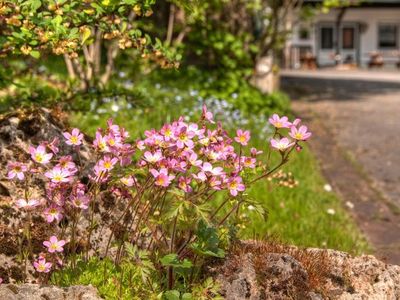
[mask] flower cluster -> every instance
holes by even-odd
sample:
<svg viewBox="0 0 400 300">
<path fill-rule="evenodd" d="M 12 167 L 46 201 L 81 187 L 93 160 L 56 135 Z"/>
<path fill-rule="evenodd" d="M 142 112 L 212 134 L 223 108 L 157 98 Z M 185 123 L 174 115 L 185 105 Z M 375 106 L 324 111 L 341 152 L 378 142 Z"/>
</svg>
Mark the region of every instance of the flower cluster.
<svg viewBox="0 0 400 300">
<path fill-rule="evenodd" d="M 306 126 L 300 124 L 299 118 L 290 123 L 287 117 L 272 116 L 269 121 L 276 129 L 270 141 L 271 148 L 280 151 L 282 160 L 277 167 L 269 167 L 269 162 L 263 163 L 259 157 L 264 151 L 248 147 L 251 136 L 249 131 L 238 129 L 232 138 L 220 123 L 215 124 L 213 114 L 204 107 L 201 119 L 196 123 L 188 122 L 181 118 L 156 130 L 152 129 L 144 132 L 143 138 L 129 144 L 129 135 L 127 131 L 109 120 L 106 128 L 97 130 L 92 145 L 86 142 L 83 134 L 77 128 L 63 134 L 65 143 L 72 150 L 70 155 L 60 154 L 58 139 L 30 147 L 31 162 L 13 162 L 8 165 L 8 179 L 17 181 L 28 180 L 32 176 L 42 176 L 46 183 L 43 199 L 26 197 L 31 194 L 26 191 L 25 196 L 15 201 L 15 206 L 29 214 L 34 210 L 41 212 L 44 220 L 53 225 L 58 233 L 42 243 L 47 249 L 47 253 L 38 257 L 33 264 L 38 273 L 47 273 L 61 260 L 59 256 L 68 239 L 70 252 L 75 252 L 76 224 L 82 218 L 86 218 L 89 224 L 87 228 L 86 245 L 91 246 L 91 233 L 93 226 L 94 202 L 99 201 L 101 191 L 109 191 L 121 199 L 129 199 L 120 203 L 125 206 L 119 220 L 130 214 L 143 222 L 134 227 L 125 224 L 131 241 L 137 241 L 144 227 L 151 231 L 149 215 L 164 216 L 163 225 L 157 230 L 165 230 L 161 235 L 174 244 L 176 232 L 170 237 L 171 228 L 169 223 L 165 221 L 175 217 L 175 223 L 183 209 L 173 209 L 183 204 L 187 207 L 193 207 L 187 212 L 191 214 L 202 211 L 197 217 L 182 217 L 183 221 L 191 220 L 190 226 L 195 226 L 198 217 L 214 220 L 224 205 L 233 205 L 217 224 L 223 224 L 232 212 L 245 202 L 245 191 L 252 183 L 269 176 L 286 162 L 291 151 L 300 147 L 300 142 L 307 140 L 311 135 Z M 80 153 L 83 146 L 92 146 L 94 156 L 88 165 L 82 163 Z M 214 212 L 210 212 L 209 205 L 218 191 L 227 199 Z M 71 229 L 65 230 L 58 226 L 64 217 Z M 89 180 L 83 180 L 83 173 L 88 171 Z M 185 247 L 193 236 L 189 234 L 189 240 L 179 247 Z M 175 240 L 182 242 L 187 235 L 183 233 L 180 239 Z"/>
<path fill-rule="evenodd" d="M 298 146 L 298 141 L 305 141 L 311 137 L 312 133 L 308 131 L 307 126 L 303 125 L 299 126 L 301 119 L 296 119 L 291 123 L 286 116 L 280 117 L 276 114 L 275 114 L 269 119 L 269 123 L 274 126 L 276 130 L 274 137 L 270 141 L 271 147 L 282 152 L 296 145 Z M 292 139 L 291 141 L 288 137 L 284 137 L 277 131 L 280 129 L 285 129 L 285 128 L 290 130 L 289 135 Z M 278 135 L 280 137 L 275 137 Z"/>
</svg>

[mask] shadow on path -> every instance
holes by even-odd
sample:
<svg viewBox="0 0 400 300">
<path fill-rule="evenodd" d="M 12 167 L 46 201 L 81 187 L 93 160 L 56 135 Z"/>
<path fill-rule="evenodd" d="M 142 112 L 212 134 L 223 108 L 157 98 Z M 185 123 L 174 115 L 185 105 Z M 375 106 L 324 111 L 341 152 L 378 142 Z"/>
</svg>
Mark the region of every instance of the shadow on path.
<svg viewBox="0 0 400 300">
<path fill-rule="evenodd" d="M 395 92 L 400 92 L 400 83 L 392 82 L 376 82 L 365 80 L 333 79 L 313 77 L 302 77 L 304 78 L 288 76 L 289 77 L 282 77 L 281 84 L 282 89 L 286 91 L 294 99 L 299 99 L 307 98 L 308 101 L 321 101 L 321 99 L 337 101 L 362 100 L 365 96 L 389 94 Z"/>
</svg>

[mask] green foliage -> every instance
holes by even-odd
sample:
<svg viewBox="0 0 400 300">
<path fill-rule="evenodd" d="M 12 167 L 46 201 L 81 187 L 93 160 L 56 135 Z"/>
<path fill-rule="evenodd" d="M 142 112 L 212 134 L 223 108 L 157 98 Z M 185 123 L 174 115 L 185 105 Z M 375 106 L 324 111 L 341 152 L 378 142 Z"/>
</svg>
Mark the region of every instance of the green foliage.
<svg viewBox="0 0 400 300">
<path fill-rule="evenodd" d="M 107 300 L 113 300 L 117 299 L 126 300 L 140 300 L 144 299 L 153 300 L 170 300 L 174 299 L 185 300 L 209 300 L 213 299 L 217 300 L 224 299 L 219 296 L 219 286 L 211 277 L 192 285 L 181 285 L 178 290 L 172 290 L 162 291 L 162 279 L 156 271 L 146 251 L 138 250 L 127 242 L 126 249 L 128 255 L 124 262 L 118 266 L 108 258 L 100 260 L 99 258 L 93 258 L 87 262 L 79 261 L 76 268 L 67 267 L 52 274 L 50 282 L 60 286 L 83 285 L 94 285 L 98 290 L 100 295 Z M 163 259 L 166 263 L 176 265 L 175 258 L 172 257 Z M 182 268 L 182 264 L 178 267 Z"/>
<path fill-rule="evenodd" d="M 203 256 L 209 256 L 221 258 L 225 257 L 225 251 L 220 248 L 220 241 L 217 229 L 214 227 L 207 224 L 204 220 L 200 220 L 198 224 L 197 233 L 196 231 L 197 240 L 192 243 L 191 247 L 194 251 L 196 253 Z"/>
<path fill-rule="evenodd" d="M 87 285 L 91 284 L 97 288 L 101 296 L 108 300 L 121 299 L 131 300 L 148 299 L 157 299 L 160 289 L 157 275 L 151 267 L 146 268 L 146 281 L 142 280 L 143 267 L 138 264 L 130 262 L 124 262 L 118 266 L 114 264 L 109 258 L 101 260 L 95 257 L 87 262 L 79 261 L 76 268 L 64 268 L 52 275 L 51 282 L 61 286 L 68 286 L 80 284 Z M 149 262 L 146 258 L 144 262 Z"/>
<path fill-rule="evenodd" d="M 166 255 L 160 259 L 161 264 L 166 267 L 172 267 L 176 269 L 188 269 L 192 267 L 193 266 L 191 262 L 187 259 L 182 260 L 179 260 L 178 255 L 174 253 L 173 253 Z"/>
<path fill-rule="evenodd" d="M 0 39 L 0 48 L 3 53 L 11 52 L 17 54 L 30 55 L 38 59 L 42 50 L 50 50 L 55 54 L 67 54 L 72 56 L 84 46 L 94 42 L 93 28 L 100 28 L 107 39 L 128 37 L 133 38 L 138 47 L 150 45 L 150 41 L 138 41 L 145 36 L 139 30 L 128 27 L 132 13 L 139 15 L 148 15 L 152 14 L 151 7 L 155 0 L 135 0 L 115 1 L 111 0 L 101 1 L 57 1 L 49 0 L 45 1 L 29 0 L 15 1 L 4 1 L 0 4 L 1 24 L 8 30 L 2 31 L 6 34 Z"/>
</svg>

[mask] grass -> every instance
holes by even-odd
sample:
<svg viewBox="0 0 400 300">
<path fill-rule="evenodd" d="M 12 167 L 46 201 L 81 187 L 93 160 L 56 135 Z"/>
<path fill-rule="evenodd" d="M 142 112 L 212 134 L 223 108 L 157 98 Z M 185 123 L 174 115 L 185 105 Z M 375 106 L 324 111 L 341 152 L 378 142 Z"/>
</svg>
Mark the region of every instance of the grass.
<svg viewBox="0 0 400 300">
<path fill-rule="evenodd" d="M 265 182 L 261 182 L 250 191 L 250 195 L 261 203 L 268 211 L 268 217 L 266 221 L 256 217 L 249 213 L 249 217 L 252 221 L 242 232 L 242 236 L 246 238 L 272 236 L 276 236 L 285 242 L 301 246 L 327 248 L 332 248 L 356 254 L 360 254 L 370 249 L 353 220 L 343 207 L 341 201 L 334 192 L 329 192 L 324 189 L 325 181 L 322 176 L 316 160 L 310 150 L 306 147 L 302 152 L 294 156 L 292 161 L 283 169 L 287 172 L 292 172 L 298 182 L 298 186 L 294 188 L 282 187 L 275 187 Z M 328 208 L 336 212 L 332 215 L 328 213 Z"/>
<path fill-rule="evenodd" d="M 249 191 L 250 197 L 258 202 L 268 213 L 268 219 L 259 218 L 252 210 L 245 208 L 240 212 L 245 220 L 245 226 L 239 232 L 241 238 L 264 238 L 268 236 L 274 236 L 285 242 L 301 246 L 312 247 L 332 248 L 357 254 L 368 251 L 369 247 L 356 225 L 344 208 L 340 200 L 334 192 L 328 192 L 324 190 L 325 183 L 313 154 L 306 146 L 302 152 L 293 155 L 293 159 L 283 171 L 292 173 L 298 182 L 298 186 L 294 188 L 279 187 L 266 181 L 260 182 Z M 96 129 L 103 126 L 108 118 L 113 118 L 115 122 L 126 128 L 135 139 L 143 135 L 143 131 L 153 128 L 159 128 L 166 122 L 171 122 L 181 115 L 188 115 L 195 120 L 199 112 L 199 99 L 193 100 L 192 92 L 158 87 L 151 90 L 147 87 L 141 91 L 142 97 L 149 99 L 150 106 L 140 106 L 135 102 L 128 102 L 124 100 L 109 100 L 88 112 L 77 112 L 71 116 L 71 123 L 92 135 Z M 216 119 L 221 121 L 227 128 L 235 128 L 239 127 L 251 130 L 252 134 L 251 144 L 261 149 L 266 149 L 266 142 L 268 135 L 266 125 L 266 115 L 259 118 L 252 115 L 235 117 L 234 109 L 227 107 L 218 108 L 220 104 L 211 103 L 215 106 L 211 110 L 217 110 Z M 239 123 L 241 118 L 247 119 L 245 123 Z M 333 210 L 335 214 L 328 214 L 328 210 Z"/>
</svg>

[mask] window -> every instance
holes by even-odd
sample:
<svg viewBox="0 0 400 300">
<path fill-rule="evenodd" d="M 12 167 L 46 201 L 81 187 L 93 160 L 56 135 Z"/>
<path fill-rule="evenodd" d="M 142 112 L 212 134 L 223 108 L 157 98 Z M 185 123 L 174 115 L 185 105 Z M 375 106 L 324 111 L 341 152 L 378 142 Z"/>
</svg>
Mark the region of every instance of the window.
<svg viewBox="0 0 400 300">
<path fill-rule="evenodd" d="M 302 40 L 309 40 L 310 36 L 310 31 L 306 28 L 300 28 L 299 31 L 299 39 Z"/>
<path fill-rule="evenodd" d="M 397 25 L 393 24 L 380 24 L 378 28 L 378 43 L 379 48 L 396 48 L 398 43 L 398 30 Z"/>
<path fill-rule="evenodd" d="M 321 49 L 332 49 L 334 44 L 333 39 L 334 34 L 333 29 L 332 27 L 321 27 L 321 35 L 320 39 L 321 45 Z"/>
<path fill-rule="evenodd" d="M 344 27 L 342 30 L 342 48 L 345 49 L 354 49 L 354 28 L 350 27 Z"/>
</svg>

